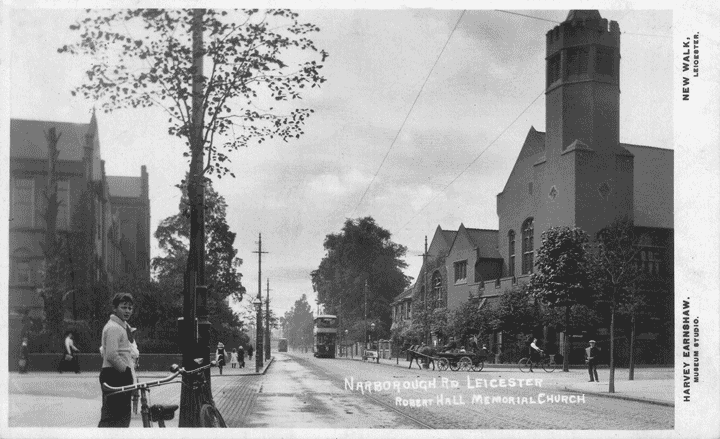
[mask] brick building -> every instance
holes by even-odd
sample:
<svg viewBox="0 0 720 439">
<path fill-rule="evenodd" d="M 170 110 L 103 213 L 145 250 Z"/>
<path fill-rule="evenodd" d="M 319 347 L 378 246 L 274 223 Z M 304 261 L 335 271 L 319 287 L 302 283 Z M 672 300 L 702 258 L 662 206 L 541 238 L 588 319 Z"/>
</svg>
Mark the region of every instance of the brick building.
<svg viewBox="0 0 720 439">
<path fill-rule="evenodd" d="M 9 287 L 10 346 L 18 345 L 23 317 L 43 318 L 43 303 L 38 294 L 44 262 L 42 246 L 45 238 L 45 191 L 49 168 L 47 132 L 54 127 L 59 137 L 56 171 L 58 183 L 58 200 L 57 233 L 67 244 L 63 257 L 69 266 L 68 289 L 65 301 L 66 319 L 83 320 L 89 295 L 110 294 L 113 282 L 124 277 L 149 279 L 150 231 L 150 209 L 147 170 L 142 165 L 140 177 L 114 177 L 106 176 L 96 117 L 94 113 L 89 123 L 74 123 L 12 119 L 10 125 L 10 168 Z"/>
<path fill-rule="evenodd" d="M 673 326 L 673 150 L 621 143 L 619 137 L 620 87 L 620 30 L 618 22 L 604 20 L 596 10 L 572 10 L 562 23 L 546 33 L 546 133 L 530 128 L 504 188 L 497 196 L 498 231 L 482 231 L 461 227 L 452 240 L 459 242 L 443 248 L 447 275 L 436 289 L 444 288 L 447 292 L 446 307 L 453 308 L 466 301 L 469 293 L 478 294 L 491 303 L 505 291 L 516 285 L 528 282 L 533 269 L 535 251 L 540 247 L 542 232 L 553 226 L 578 226 L 592 236 L 618 218 L 628 217 L 645 236 L 638 260 L 645 271 L 654 275 L 665 287 L 649 284 L 644 287 L 654 293 L 653 316 L 650 326 L 638 329 L 641 337 L 653 341 L 657 355 L 672 360 Z M 607 336 L 606 328 L 597 328 L 599 333 L 586 336 L 602 339 Z M 482 255 L 484 260 L 481 271 L 476 264 L 474 279 L 471 268 Z M 495 343 L 509 343 L 498 334 Z M 493 244 L 486 241 L 493 233 L 496 238 Z M 561 334 L 545 334 L 555 340 Z M 414 297 L 422 301 L 422 294 Z M 442 280 L 437 270 L 437 281 Z"/>
</svg>

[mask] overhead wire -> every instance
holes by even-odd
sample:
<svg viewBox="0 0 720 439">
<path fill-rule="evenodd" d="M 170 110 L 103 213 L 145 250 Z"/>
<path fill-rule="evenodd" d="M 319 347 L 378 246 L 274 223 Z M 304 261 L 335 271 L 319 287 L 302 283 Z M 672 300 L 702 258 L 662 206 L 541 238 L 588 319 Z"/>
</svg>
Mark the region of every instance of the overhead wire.
<svg viewBox="0 0 720 439">
<path fill-rule="evenodd" d="M 425 79 L 405 117 L 392 142 L 381 162 L 372 179 L 352 212 L 351 217 L 353 215 L 364 199 L 379 173 L 404 127 L 418 100 L 425 86 L 451 39 L 466 11 L 463 10 L 454 27 L 447 39 L 442 49 L 436 59 L 433 65 Z"/>
</svg>

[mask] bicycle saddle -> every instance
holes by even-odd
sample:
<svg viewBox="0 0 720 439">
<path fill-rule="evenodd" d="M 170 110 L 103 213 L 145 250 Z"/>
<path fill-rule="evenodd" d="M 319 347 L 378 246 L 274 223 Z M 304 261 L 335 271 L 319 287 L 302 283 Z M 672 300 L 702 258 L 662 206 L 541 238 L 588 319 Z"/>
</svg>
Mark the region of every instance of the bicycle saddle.
<svg viewBox="0 0 720 439">
<path fill-rule="evenodd" d="M 164 420 L 165 421 L 174 419 L 174 412 L 180 407 L 177 405 L 165 405 L 157 404 L 151 406 L 150 409 L 151 417 L 153 422 L 156 422 L 160 420 Z"/>
</svg>

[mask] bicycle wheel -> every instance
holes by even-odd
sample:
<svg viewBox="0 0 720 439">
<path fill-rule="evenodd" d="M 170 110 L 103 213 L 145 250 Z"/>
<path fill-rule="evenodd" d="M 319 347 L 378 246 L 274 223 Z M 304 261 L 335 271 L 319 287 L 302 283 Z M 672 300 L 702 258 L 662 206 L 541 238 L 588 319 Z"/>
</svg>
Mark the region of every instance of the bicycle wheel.
<svg viewBox="0 0 720 439">
<path fill-rule="evenodd" d="M 227 426 L 224 420 L 217 409 L 213 405 L 209 404 L 202 404 L 200 411 L 200 426 L 204 428 L 226 428 Z"/>
<path fill-rule="evenodd" d="M 146 406 L 144 409 L 141 409 L 141 416 L 142 420 L 143 428 L 152 428 L 153 426 L 152 420 L 151 420 L 149 411 Z"/>
<path fill-rule="evenodd" d="M 483 370 L 484 366 L 484 362 L 485 361 L 481 360 L 474 364 L 473 365 L 473 370 L 477 372 L 479 372 Z"/>
<path fill-rule="evenodd" d="M 525 373 L 529 372 L 531 363 L 529 359 L 527 358 L 522 358 L 519 362 L 519 367 L 522 372 Z"/>
<path fill-rule="evenodd" d="M 547 358 L 542 361 L 542 366 L 545 371 L 549 373 L 554 371 L 556 369 L 557 365 L 552 358 Z"/>
<path fill-rule="evenodd" d="M 471 371 L 473 366 L 472 365 L 472 361 L 469 357 L 465 356 L 460 359 L 458 363 L 459 367 L 459 370 L 464 371 Z"/>
<path fill-rule="evenodd" d="M 446 371 L 449 367 L 449 361 L 445 358 L 441 358 L 437 360 L 437 364 L 438 370 L 442 371 Z"/>
</svg>

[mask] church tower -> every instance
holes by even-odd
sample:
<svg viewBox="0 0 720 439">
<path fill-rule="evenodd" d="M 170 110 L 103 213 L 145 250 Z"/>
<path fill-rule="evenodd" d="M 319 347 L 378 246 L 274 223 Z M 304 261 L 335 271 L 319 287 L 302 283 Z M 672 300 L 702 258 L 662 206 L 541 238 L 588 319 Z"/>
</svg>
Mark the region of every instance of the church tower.
<svg viewBox="0 0 720 439">
<path fill-rule="evenodd" d="M 545 156 L 535 166 L 543 180 L 536 226 L 542 228 L 564 225 L 581 227 L 592 236 L 616 218 L 624 216 L 632 218 L 633 204 L 633 155 L 619 144 L 620 68 L 620 30 L 617 22 L 603 19 L 597 10 L 571 10 L 565 21 L 546 33 L 546 125 Z"/>
</svg>

